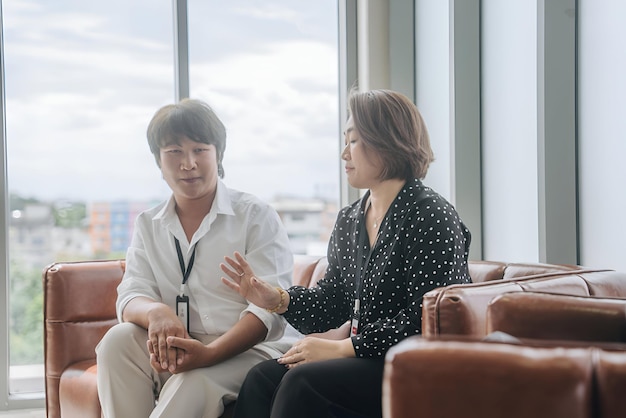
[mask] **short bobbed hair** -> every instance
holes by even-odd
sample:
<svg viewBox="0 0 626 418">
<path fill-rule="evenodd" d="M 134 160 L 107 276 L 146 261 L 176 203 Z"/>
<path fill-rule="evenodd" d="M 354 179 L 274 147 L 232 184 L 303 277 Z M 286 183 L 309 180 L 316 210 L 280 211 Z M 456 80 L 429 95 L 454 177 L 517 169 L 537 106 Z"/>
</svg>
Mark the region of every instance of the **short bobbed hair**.
<svg viewBox="0 0 626 418">
<path fill-rule="evenodd" d="M 348 111 L 352 119 L 354 127 L 365 145 L 367 152 L 376 153 L 381 160 L 383 167 L 380 176 L 380 180 L 395 179 L 409 180 L 414 178 L 423 179 L 426 175 L 430 164 L 434 159 L 428 132 L 422 117 L 415 104 L 403 94 L 394 91 L 382 89 L 362 92 L 352 89 L 349 95 L 348 104 Z"/>
<path fill-rule="evenodd" d="M 225 177 L 222 162 L 226 145 L 226 130 L 224 125 L 210 106 L 206 103 L 200 100 L 186 98 L 177 103 L 163 106 L 155 113 L 147 128 L 147 138 L 150 149 L 155 158 L 157 165 L 161 168 L 160 149 L 173 144 L 179 144 L 184 136 L 196 142 L 215 146 L 217 152 L 218 174 L 221 178 Z"/>
</svg>

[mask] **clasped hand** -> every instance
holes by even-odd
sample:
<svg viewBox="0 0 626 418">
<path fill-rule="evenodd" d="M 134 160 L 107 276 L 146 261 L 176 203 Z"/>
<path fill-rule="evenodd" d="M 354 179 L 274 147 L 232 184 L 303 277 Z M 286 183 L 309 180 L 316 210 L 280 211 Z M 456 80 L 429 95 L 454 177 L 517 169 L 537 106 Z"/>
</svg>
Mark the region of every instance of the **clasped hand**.
<svg viewBox="0 0 626 418">
<path fill-rule="evenodd" d="M 150 363 L 152 368 L 159 373 L 169 372 L 174 374 L 204 366 L 206 362 L 207 348 L 203 343 L 190 337 L 179 320 L 167 306 L 158 306 L 150 312 L 149 319 L 147 347 L 150 355 Z"/>
</svg>

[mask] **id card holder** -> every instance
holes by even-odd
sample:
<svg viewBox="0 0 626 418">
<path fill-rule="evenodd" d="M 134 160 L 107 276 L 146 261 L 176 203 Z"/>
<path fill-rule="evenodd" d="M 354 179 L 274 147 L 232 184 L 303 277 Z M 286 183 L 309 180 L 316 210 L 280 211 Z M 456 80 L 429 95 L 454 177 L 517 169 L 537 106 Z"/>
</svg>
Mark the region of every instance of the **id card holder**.
<svg viewBox="0 0 626 418">
<path fill-rule="evenodd" d="M 350 337 L 352 337 L 357 335 L 359 319 L 359 299 L 355 299 L 354 304 L 354 309 L 350 330 Z"/>
<path fill-rule="evenodd" d="M 185 295 L 178 295 L 176 298 L 176 312 L 179 319 L 184 326 L 186 331 L 189 332 L 189 297 Z"/>
</svg>

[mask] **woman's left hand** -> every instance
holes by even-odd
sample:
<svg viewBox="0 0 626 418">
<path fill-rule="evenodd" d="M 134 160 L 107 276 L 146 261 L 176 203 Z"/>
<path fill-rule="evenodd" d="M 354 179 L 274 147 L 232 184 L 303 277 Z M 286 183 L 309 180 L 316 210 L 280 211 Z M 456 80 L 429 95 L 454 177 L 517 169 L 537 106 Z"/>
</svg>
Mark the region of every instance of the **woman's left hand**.
<svg viewBox="0 0 626 418">
<path fill-rule="evenodd" d="M 283 356 L 278 359 L 279 363 L 291 368 L 295 367 L 301 364 L 338 358 L 356 357 L 351 339 L 347 338 L 342 340 L 331 340 L 313 337 L 306 337 L 295 343 Z"/>
</svg>

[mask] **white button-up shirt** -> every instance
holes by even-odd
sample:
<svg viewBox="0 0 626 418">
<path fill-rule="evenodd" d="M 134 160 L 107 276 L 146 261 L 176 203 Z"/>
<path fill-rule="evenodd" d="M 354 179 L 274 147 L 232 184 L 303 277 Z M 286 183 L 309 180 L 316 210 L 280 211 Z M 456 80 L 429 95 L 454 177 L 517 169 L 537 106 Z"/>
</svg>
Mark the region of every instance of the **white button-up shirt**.
<svg viewBox="0 0 626 418">
<path fill-rule="evenodd" d="M 183 278 L 175 245 L 175 237 L 179 240 L 186 268 L 196 244 L 195 260 L 184 289 L 185 295 L 189 296 L 189 333 L 218 336 L 224 334 L 247 312 L 254 314 L 264 323 L 268 330 L 265 342 L 259 345 L 284 351 L 295 341 L 293 337 L 277 342 L 283 335 L 286 323 L 282 317 L 251 304 L 220 281 L 224 275 L 219 266 L 225 255 L 232 256 L 236 250 L 245 256 L 256 276 L 275 286 L 286 288 L 290 287 L 293 268 L 293 256 L 290 250 L 288 237 L 280 218 L 273 208 L 252 195 L 230 189 L 218 180 L 216 195 L 212 206 L 189 243 L 175 210 L 175 202 L 173 197 L 153 208 L 141 213 L 136 220 L 132 241 L 126 256 L 126 270 L 122 281 L 118 287 L 117 311 L 118 319 L 122 321 L 122 312 L 129 301 L 136 297 L 144 296 L 167 304 L 175 310 L 176 296 L 180 294 Z"/>
</svg>

